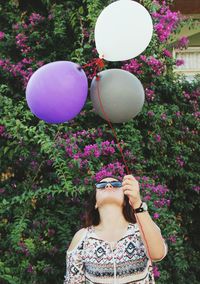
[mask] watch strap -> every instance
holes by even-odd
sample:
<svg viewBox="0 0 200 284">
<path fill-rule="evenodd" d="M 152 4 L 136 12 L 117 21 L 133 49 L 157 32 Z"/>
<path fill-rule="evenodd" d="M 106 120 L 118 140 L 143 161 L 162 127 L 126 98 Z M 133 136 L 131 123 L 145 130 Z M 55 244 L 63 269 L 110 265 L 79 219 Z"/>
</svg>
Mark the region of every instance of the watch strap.
<svg viewBox="0 0 200 284">
<path fill-rule="evenodd" d="M 141 202 L 140 206 L 138 208 L 134 209 L 134 212 L 137 213 L 143 212 L 144 210 L 142 207 L 143 202 Z"/>
</svg>

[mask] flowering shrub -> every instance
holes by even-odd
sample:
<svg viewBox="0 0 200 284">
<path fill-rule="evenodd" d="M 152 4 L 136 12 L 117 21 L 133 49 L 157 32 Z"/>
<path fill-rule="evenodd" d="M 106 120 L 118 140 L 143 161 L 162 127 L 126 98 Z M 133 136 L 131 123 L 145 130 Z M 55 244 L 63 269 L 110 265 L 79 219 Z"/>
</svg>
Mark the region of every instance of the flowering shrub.
<svg viewBox="0 0 200 284">
<path fill-rule="evenodd" d="M 81 4 L 77 1 L 59 1 L 60 4 L 53 4 L 49 1 L 42 1 L 43 5 L 29 4 L 25 7 L 17 1 L 10 1 L 0 4 L 0 15 L 2 19 L 0 34 L 0 143 L 1 147 L 0 156 L 1 166 L 0 179 L 1 227 L 2 244 L 0 250 L 1 257 L 0 266 L 1 283 L 32 283 L 62 283 L 65 271 L 65 253 L 73 235 L 82 226 L 86 206 L 90 200 L 90 193 L 95 182 L 108 174 L 113 174 L 121 178 L 127 173 L 117 144 L 107 123 L 95 114 L 88 99 L 82 112 L 73 121 L 60 125 L 48 125 L 30 113 L 25 100 L 25 88 L 32 73 L 42 65 L 55 60 L 70 60 L 85 66 L 97 56 L 93 36 L 94 24 L 99 13 L 109 1 L 85 1 Z M 129 169 L 139 182 L 142 197 L 148 203 L 151 216 L 160 227 L 169 247 L 169 253 L 163 261 L 153 266 L 157 283 L 187 283 L 190 271 L 190 283 L 198 283 L 199 267 L 198 244 L 197 240 L 199 179 L 198 163 L 199 137 L 199 78 L 190 83 L 173 73 L 173 66 L 183 64 L 179 59 L 173 60 L 171 38 L 185 20 L 179 13 L 170 11 L 169 1 L 151 1 L 145 0 L 141 2 L 150 10 L 154 23 L 154 34 L 150 45 L 142 55 L 123 63 L 106 63 L 106 68 L 118 67 L 131 72 L 141 80 L 145 90 L 145 102 L 142 112 L 129 122 L 114 126 Z M 183 37 L 175 44 L 175 48 L 185 48 L 188 44 L 188 39 Z M 86 71 L 90 81 L 95 68 L 95 64 L 90 64 Z"/>
</svg>

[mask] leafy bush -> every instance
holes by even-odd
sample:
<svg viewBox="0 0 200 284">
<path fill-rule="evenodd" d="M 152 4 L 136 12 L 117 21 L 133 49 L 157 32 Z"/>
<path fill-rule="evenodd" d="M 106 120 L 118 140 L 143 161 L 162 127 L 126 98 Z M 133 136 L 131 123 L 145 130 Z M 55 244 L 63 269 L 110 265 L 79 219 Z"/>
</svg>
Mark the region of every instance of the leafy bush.
<svg viewBox="0 0 200 284">
<path fill-rule="evenodd" d="M 126 172 L 125 167 L 112 132 L 105 121 L 95 115 L 89 97 L 82 112 L 73 120 L 61 125 L 48 125 L 31 114 L 25 100 L 25 87 L 32 73 L 44 64 L 57 60 L 70 60 L 83 65 L 97 57 L 93 34 L 96 19 L 101 10 L 112 1 L 55 1 L 45 0 L 32 4 L 27 1 L 14 1 L 10 0 L 0 4 L 1 27 L 0 36 L 0 137 L 1 185 L 0 189 L 1 235 L 1 252 L 0 273 L 1 283 L 28 284 L 62 283 L 65 271 L 65 252 L 73 235 L 84 223 L 85 208 L 90 200 L 90 194 L 94 181 L 108 172 L 123 176 Z M 183 24 L 178 13 L 172 12 L 165 1 L 161 5 L 155 1 L 144 0 L 143 4 L 149 9 L 153 18 L 155 31 L 151 43 L 142 55 L 123 63 L 106 63 L 106 69 L 115 67 L 130 71 L 140 79 L 145 89 L 146 100 L 142 112 L 129 122 L 114 126 L 129 169 L 139 181 L 143 199 L 148 201 L 151 216 L 160 227 L 169 247 L 168 255 L 163 261 L 153 266 L 157 283 L 187 283 L 189 274 L 191 283 L 198 283 L 199 266 L 198 220 L 197 209 L 199 205 L 199 169 L 198 165 L 199 149 L 199 77 L 191 83 L 173 73 L 174 65 L 184 63 L 172 58 L 171 52 L 172 46 L 171 39 Z M 94 70 L 92 66 L 85 69 L 90 82 Z M 179 48 L 185 48 L 186 41 L 182 39 L 179 43 Z"/>
</svg>

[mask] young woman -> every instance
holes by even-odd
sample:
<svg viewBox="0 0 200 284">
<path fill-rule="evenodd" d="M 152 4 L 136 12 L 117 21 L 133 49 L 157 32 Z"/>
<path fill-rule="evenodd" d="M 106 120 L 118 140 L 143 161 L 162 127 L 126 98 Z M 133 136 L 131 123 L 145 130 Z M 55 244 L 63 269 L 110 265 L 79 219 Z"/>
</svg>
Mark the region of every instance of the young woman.
<svg viewBox="0 0 200 284">
<path fill-rule="evenodd" d="M 162 260 L 166 256 L 168 249 L 167 244 L 161 233 L 160 229 L 154 222 L 148 212 L 147 204 L 142 202 L 138 182 L 132 175 L 126 175 L 123 179 L 122 183 L 116 178 L 112 176 L 104 178 L 96 184 L 94 192 L 91 199 L 91 206 L 86 218 L 86 226 L 76 233 L 66 253 L 66 272 L 64 284 L 125 284 L 137 283 L 138 284 L 151 284 L 155 283 L 150 258 L 153 262 Z M 137 224 L 134 213 L 137 214 L 139 221 Z M 148 243 L 148 250 L 146 243 Z M 143 237 L 142 229 L 144 233 Z"/>
</svg>

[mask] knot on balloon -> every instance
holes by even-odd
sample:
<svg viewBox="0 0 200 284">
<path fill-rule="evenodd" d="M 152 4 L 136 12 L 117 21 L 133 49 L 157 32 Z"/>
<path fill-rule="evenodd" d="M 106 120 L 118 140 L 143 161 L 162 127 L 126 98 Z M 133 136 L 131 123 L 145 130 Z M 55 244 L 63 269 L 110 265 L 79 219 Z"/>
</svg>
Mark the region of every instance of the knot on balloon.
<svg viewBox="0 0 200 284">
<path fill-rule="evenodd" d="M 79 65 L 78 64 L 77 68 L 80 72 L 82 69 L 83 68 Z"/>
<path fill-rule="evenodd" d="M 103 55 L 102 58 L 95 58 L 88 63 L 82 66 L 83 69 L 89 67 L 93 69 L 92 77 L 96 77 L 95 76 L 97 77 L 97 72 L 104 68 L 105 64 L 104 65 Z"/>
<path fill-rule="evenodd" d="M 96 74 L 96 81 L 100 81 L 100 75 L 98 74 Z"/>
<path fill-rule="evenodd" d="M 97 58 L 96 61 L 97 66 L 101 69 L 104 68 L 105 64 L 104 63 L 103 57 L 101 58 Z"/>
</svg>

